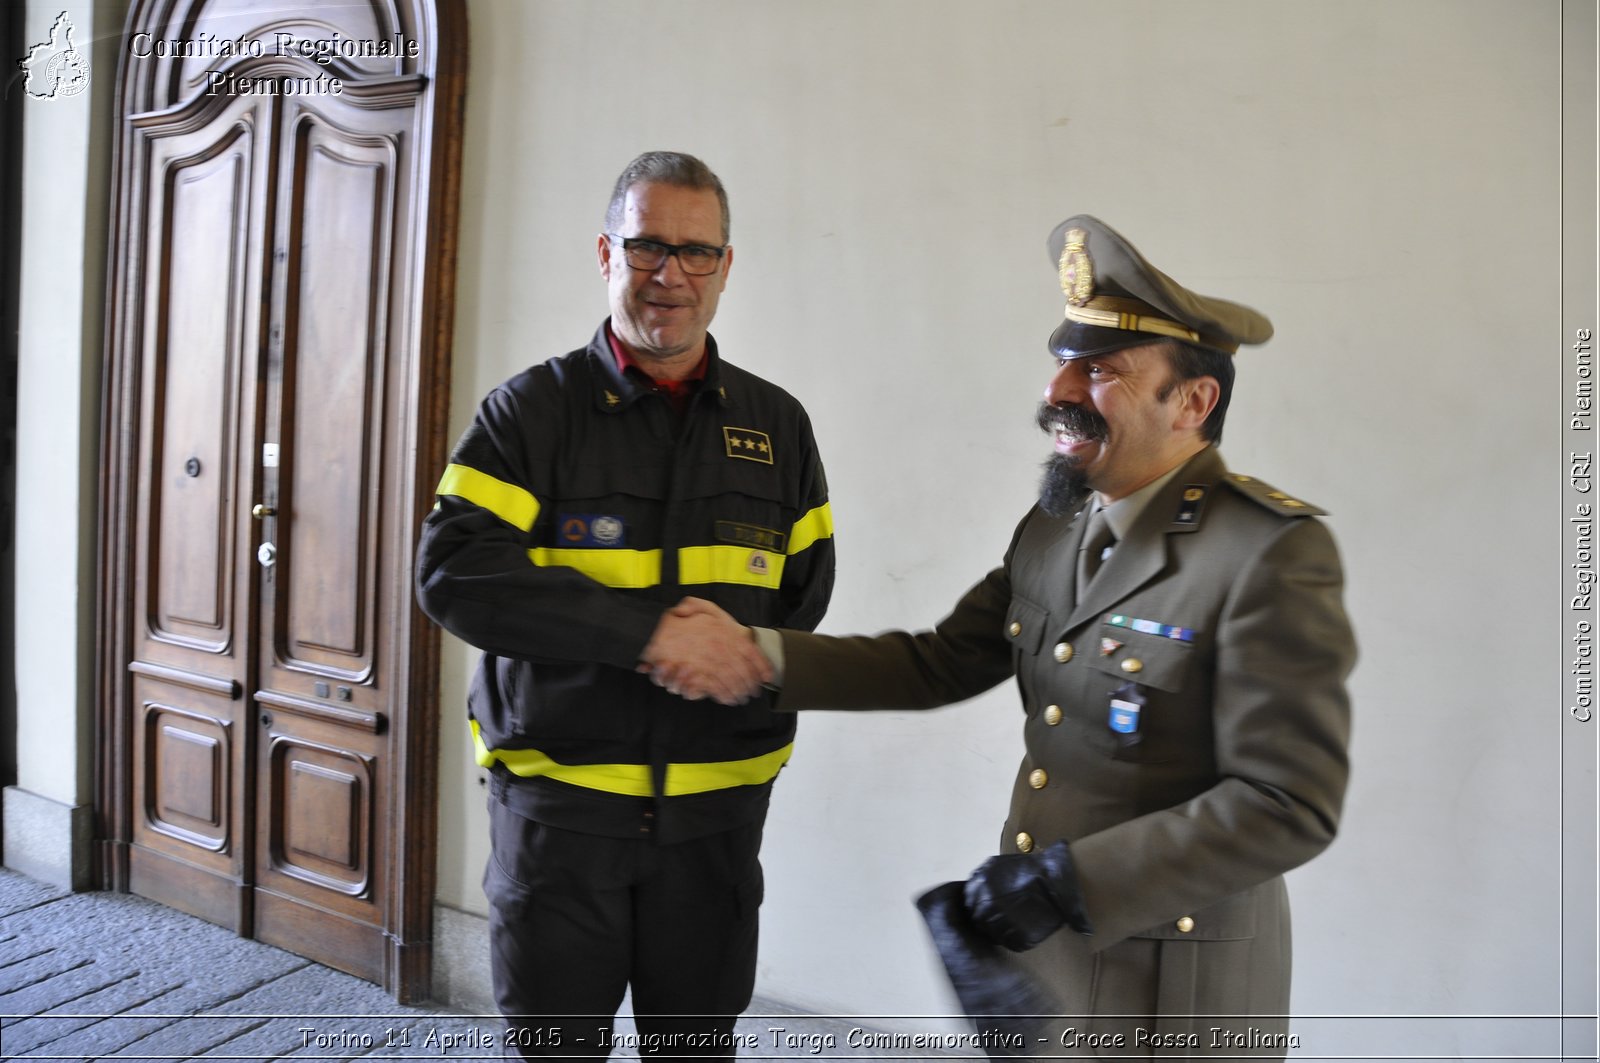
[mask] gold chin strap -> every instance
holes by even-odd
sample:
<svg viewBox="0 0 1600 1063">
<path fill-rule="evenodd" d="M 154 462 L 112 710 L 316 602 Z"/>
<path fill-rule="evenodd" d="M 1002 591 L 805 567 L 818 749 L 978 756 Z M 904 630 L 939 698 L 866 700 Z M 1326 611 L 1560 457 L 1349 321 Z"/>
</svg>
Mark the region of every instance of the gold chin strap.
<svg viewBox="0 0 1600 1063">
<path fill-rule="evenodd" d="M 1109 296 L 1099 296 L 1090 299 L 1083 306 L 1067 303 L 1063 314 L 1067 318 L 1078 323 L 1102 327 L 1145 332 L 1198 342 L 1201 334 L 1178 323 L 1149 313 L 1150 308 L 1142 302 Z"/>
<path fill-rule="evenodd" d="M 1230 354 L 1236 352 L 1238 345 L 1220 343 L 1213 340 L 1203 341 L 1200 333 L 1177 322 L 1151 314 L 1149 305 L 1139 301 L 1110 296 L 1098 296 L 1090 299 L 1082 306 L 1068 302 L 1064 310 L 1064 318 L 1082 324 L 1124 330 L 1137 331 L 1181 339 L 1206 345 Z"/>
</svg>

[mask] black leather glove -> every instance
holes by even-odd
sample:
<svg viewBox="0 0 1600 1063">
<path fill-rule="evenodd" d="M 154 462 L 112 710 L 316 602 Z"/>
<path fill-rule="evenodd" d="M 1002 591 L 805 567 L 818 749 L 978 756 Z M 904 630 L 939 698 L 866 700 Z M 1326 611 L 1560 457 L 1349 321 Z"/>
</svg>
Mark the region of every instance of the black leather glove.
<svg viewBox="0 0 1600 1063">
<path fill-rule="evenodd" d="M 1059 1026 L 1052 1032 L 1053 1016 L 1064 1015 L 1065 1007 L 1046 986 L 983 933 L 974 928 L 964 902 L 964 882 L 946 882 L 918 898 L 917 903 L 958 1000 L 979 1031 L 990 1038 L 985 1050 L 990 1057 L 1031 1056 L 1033 1048 L 1059 1034 Z"/>
<path fill-rule="evenodd" d="M 1065 925 L 1082 934 L 1092 934 L 1092 926 L 1084 910 L 1067 841 L 1060 840 L 1040 851 L 1022 854 L 1002 854 L 987 859 L 965 883 L 964 898 L 974 926 L 1007 949 L 1019 952 L 1032 948 Z"/>
</svg>

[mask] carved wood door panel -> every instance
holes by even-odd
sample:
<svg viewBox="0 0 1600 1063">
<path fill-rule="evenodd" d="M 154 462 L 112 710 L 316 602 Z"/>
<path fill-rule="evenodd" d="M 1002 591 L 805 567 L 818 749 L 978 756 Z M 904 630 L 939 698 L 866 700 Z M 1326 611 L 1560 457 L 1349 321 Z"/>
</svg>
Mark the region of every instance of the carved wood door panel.
<svg viewBox="0 0 1600 1063">
<path fill-rule="evenodd" d="M 250 440 L 259 431 L 256 340 L 263 328 L 260 294 L 266 285 L 263 243 L 270 220 L 270 108 L 261 102 L 237 100 L 201 128 L 189 131 L 142 128 L 135 135 L 150 140 L 151 185 L 141 258 L 147 265 L 139 303 L 148 327 L 140 337 L 137 463 L 146 473 L 135 485 L 137 518 L 133 525 L 134 648 L 131 660 L 134 811 L 132 889 L 161 900 L 170 890 L 183 908 L 216 922 L 248 932 L 248 905 L 239 892 L 250 876 L 238 838 L 249 835 L 251 719 L 243 695 L 252 682 L 248 634 L 253 628 L 252 530 L 243 509 L 255 486 Z M 173 238 L 173 233 L 205 233 L 204 239 Z"/>
<path fill-rule="evenodd" d="M 339 31 L 348 40 L 452 40 L 461 53 L 432 67 L 397 59 L 316 65 L 302 56 L 247 56 L 229 72 L 267 81 L 332 74 L 343 93 L 209 93 L 206 62 L 180 58 L 125 61 L 121 90 L 103 511 L 100 794 L 102 879 L 122 887 L 391 987 L 403 1001 L 427 996 L 432 896 L 437 639 L 411 602 L 409 573 L 416 532 L 443 449 L 449 295 L 464 27 L 458 3 L 400 10 L 379 1 L 317 9 L 353 20 Z M 291 10 L 274 4 L 265 23 L 247 1 L 148 0 L 130 13 L 129 33 L 275 37 L 298 24 Z"/>
<path fill-rule="evenodd" d="M 392 264 L 407 253 L 406 192 L 401 129 L 392 110 L 364 111 L 322 102 L 288 104 L 281 127 L 270 355 L 266 383 L 261 495 L 260 598 L 256 624 L 258 744 L 256 763 L 256 935 L 306 954 L 340 936 L 338 954 L 367 969 L 381 965 L 384 940 L 350 926 L 380 928 L 388 890 L 382 832 L 393 798 L 386 769 L 395 695 L 377 665 L 391 656 L 395 614 L 411 607 L 404 583 L 381 575 L 408 569 L 386 532 L 398 516 L 387 502 L 396 495 L 396 425 L 405 397 L 389 359 L 389 331 L 408 327 L 391 304 L 406 303 Z"/>
</svg>

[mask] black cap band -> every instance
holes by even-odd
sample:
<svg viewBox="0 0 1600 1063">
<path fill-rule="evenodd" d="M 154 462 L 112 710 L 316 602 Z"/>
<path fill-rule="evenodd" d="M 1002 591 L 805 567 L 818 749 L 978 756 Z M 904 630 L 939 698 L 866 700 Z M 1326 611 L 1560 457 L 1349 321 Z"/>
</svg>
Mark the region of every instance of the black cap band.
<svg viewBox="0 0 1600 1063">
<path fill-rule="evenodd" d="M 1159 342 L 1164 338 L 1155 334 L 1092 325 L 1066 320 L 1056 328 L 1049 340 L 1049 348 L 1059 358 L 1070 360 L 1109 353 L 1121 349 Z"/>
</svg>

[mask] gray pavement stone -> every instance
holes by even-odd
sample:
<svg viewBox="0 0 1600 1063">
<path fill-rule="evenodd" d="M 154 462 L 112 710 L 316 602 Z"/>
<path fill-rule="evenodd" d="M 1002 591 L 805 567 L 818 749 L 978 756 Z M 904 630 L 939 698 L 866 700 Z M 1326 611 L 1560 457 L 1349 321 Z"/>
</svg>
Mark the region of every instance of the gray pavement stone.
<svg viewBox="0 0 1600 1063">
<path fill-rule="evenodd" d="M 461 1061 L 499 1059 L 499 1017 L 466 1015 L 441 1006 L 403 1007 L 378 987 L 137 897 L 105 893 L 74 894 L 0 868 L 0 1060 L 128 1063 L 203 1059 L 213 1061 L 413 1059 Z M 854 1020 L 807 1015 L 758 999 L 736 1028 L 754 1047 L 740 1051 L 740 1062 L 884 1058 L 900 1060 L 974 1058 L 969 1052 L 915 1054 L 847 1045 Z M 623 1039 L 636 1031 L 626 1005 L 614 1027 Z M 638 1060 L 638 1051 L 621 1047 L 612 1059 Z M 787 1039 L 772 1035 L 774 1025 L 789 1031 Z"/>
<path fill-rule="evenodd" d="M 91 994 L 74 1003 L 70 1011 L 62 1009 L 33 1016 L 10 1019 L 0 1029 L 0 1044 L 7 1052 L 35 1054 L 52 1050 L 53 1045 L 87 1042 L 87 1037 L 78 1036 L 90 1027 L 111 1021 L 113 1017 L 146 1005 L 173 992 L 176 987 L 149 988 L 126 980 L 95 994 Z"/>
<path fill-rule="evenodd" d="M 275 1017 L 261 1020 L 256 1028 L 203 1054 L 208 1059 L 258 1059 L 267 1058 L 318 1059 L 427 1058 L 457 1060 L 476 1058 L 445 1046 L 466 1044 L 469 1029 L 483 1024 L 482 1020 L 444 1016 L 417 1017 L 408 1015 L 331 1020 L 327 1017 Z M 429 1042 L 440 1047 L 430 1050 Z"/>
<path fill-rule="evenodd" d="M 401 1008 L 378 987 L 145 900 L 127 895 L 100 893 L 73 894 L 0 869 L 0 1058 L 84 1060 L 112 1056 L 120 1060 L 172 1060 L 198 1057 L 260 1060 L 282 1055 L 328 1058 L 328 1050 L 302 1044 L 295 1028 L 306 1024 L 295 1015 L 347 1015 L 400 1014 L 410 1021 L 446 1010 Z"/>
<path fill-rule="evenodd" d="M 31 907 L 70 895 L 68 891 L 58 887 L 37 881 L 20 874 L 0 870 L 0 919 Z"/>
</svg>

